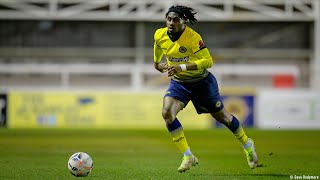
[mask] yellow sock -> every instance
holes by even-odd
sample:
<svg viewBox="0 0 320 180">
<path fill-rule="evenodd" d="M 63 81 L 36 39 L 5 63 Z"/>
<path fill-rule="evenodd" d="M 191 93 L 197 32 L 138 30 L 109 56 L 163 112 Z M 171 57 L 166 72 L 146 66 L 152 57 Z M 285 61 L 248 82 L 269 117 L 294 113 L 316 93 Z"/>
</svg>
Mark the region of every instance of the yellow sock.
<svg viewBox="0 0 320 180">
<path fill-rule="evenodd" d="M 242 127 L 240 126 L 236 132 L 234 134 L 237 139 L 242 143 L 240 144 L 244 144 L 243 145 L 247 143 L 248 139 L 248 138 L 244 131 Z"/>
<path fill-rule="evenodd" d="M 170 133 L 176 146 L 181 153 L 183 153 L 188 150 L 189 147 L 185 136 L 184 133 L 183 128 L 178 128 L 180 129 L 177 129 L 171 132 Z"/>
</svg>

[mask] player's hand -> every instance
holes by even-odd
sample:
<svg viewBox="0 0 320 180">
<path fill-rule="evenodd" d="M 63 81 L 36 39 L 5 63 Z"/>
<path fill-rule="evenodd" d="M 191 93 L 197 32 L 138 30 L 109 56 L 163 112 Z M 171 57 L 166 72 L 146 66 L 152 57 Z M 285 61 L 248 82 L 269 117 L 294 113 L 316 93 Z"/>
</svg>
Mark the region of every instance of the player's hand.
<svg viewBox="0 0 320 180">
<path fill-rule="evenodd" d="M 169 67 L 167 63 L 161 63 L 159 64 L 159 68 L 160 68 L 162 72 L 166 72 L 168 68 Z"/>
<path fill-rule="evenodd" d="M 176 74 L 182 71 L 181 67 L 179 66 L 181 65 L 172 65 L 174 66 L 169 66 L 167 70 L 168 70 L 168 75 L 169 77 L 174 75 L 175 74 Z"/>
<path fill-rule="evenodd" d="M 154 64 L 155 70 L 156 68 L 159 72 L 163 73 L 167 71 L 168 65 L 167 63 L 156 63 Z"/>
</svg>

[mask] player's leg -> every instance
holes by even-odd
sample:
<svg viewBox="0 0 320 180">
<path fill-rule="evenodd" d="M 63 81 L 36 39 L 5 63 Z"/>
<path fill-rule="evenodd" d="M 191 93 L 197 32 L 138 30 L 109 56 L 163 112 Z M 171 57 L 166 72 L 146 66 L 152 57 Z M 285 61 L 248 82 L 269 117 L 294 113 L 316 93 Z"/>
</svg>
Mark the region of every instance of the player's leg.
<svg viewBox="0 0 320 180">
<path fill-rule="evenodd" d="M 258 159 L 254 149 L 254 145 L 252 140 L 248 138 L 237 118 L 232 115 L 225 109 L 220 96 L 219 91 L 218 84 L 215 77 L 209 72 L 209 75 L 199 83 L 196 84 L 192 89 L 193 94 L 191 99 L 198 113 L 209 113 L 218 121 L 222 123 L 227 126 L 230 130 L 243 145 L 247 156 L 249 165 L 254 168 L 257 164 Z"/>
<path fill-rule="evenodd" d="M 181 102 L 171 97 L 167 96 L 163 98 L 163 101 L 162 116 L 165 121 L 166 125 L 167 128 L 173 139 L 173 140 L 179 151 L 183 153 L 186 152 L 189 147 L 185 137 L 184 134 L 182 126 L 178 119 L 176 117 L 179 111 L 183 109 L 185 105 Z"/>
<path fill-rule="evenodd" d="M 243 129 L 238 119 L 232 115 L 224 108 L 218 112 L 210 114 L 218 121 L 226 126 L 230 131 L 234 133 L 235 137 L 242 143 L 240 144 L 246 145 L 248 138 Z"/>
<path fill-rule="evenodd" d="M 247 157 L 248 165 L 249 163 L 250 168 L 254 168 L 256 167 L 258 162 L 258 158 L 257 154 L 255 150 L 254 143 L 252 139 L 248 138 L 238 119 L 234 116 L 229 113 L 224 107 L 223 109 L 218 112 L 210 114 L 218 121 L 224 124 L 235 136 L 240 142 L 242 144 Z"/>
<path fill-rule="evenodd" d="M 173 98 L 174 97 L 166 96 L 163 100 L 163 104 L 162 115 L 166 123 L 167 128 L 171 135 L 175 144 L 178 149 L 184 156 L 181 164 L 179 168 L 178 169 L 179 172 L 183 172 L 187 170 L 192 166 L 195 166 L 198 162 L 197 158 L 193 155 L 187 142 L 186 138 L 184 134 L 183 128 L 176 116 L 180 110 L 182 110 L 185 106 L 185 104 L 180 101 Z"/>
</svg>

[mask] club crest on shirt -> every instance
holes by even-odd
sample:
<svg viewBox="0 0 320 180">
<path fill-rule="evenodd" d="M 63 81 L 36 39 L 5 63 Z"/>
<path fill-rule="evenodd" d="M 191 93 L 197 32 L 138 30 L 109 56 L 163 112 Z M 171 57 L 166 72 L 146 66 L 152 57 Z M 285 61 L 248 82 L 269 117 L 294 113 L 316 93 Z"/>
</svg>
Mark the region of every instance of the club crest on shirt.
<svg viewBox="0 0 320 180">
<path fill-rule="evenodd" d="M 179 48 L 179 50 L 181 53 L 185 53 L 187 51 L 186 47 L 182 46 Z"/>
</svg>

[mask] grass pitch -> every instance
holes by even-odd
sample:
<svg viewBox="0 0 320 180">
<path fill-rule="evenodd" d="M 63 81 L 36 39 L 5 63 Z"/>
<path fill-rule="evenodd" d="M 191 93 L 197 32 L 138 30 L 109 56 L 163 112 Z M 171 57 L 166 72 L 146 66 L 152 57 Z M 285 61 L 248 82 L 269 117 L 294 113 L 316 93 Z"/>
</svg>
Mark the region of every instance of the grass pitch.
<svg viewBox="0 0 320 180">
<path fill-rule="evenodd" d="M 48 129 L 28 130 L 10 130 L 1 128 L 0 133 L 0 179 L 42 179 L 77 179 L 68 172 L 67 161 L 72 154 L 80 151 L 87 152 L 92 158 L 94 162 L 94 169 L 86 179 L 126 179 L 166 179 L 170 180 L 189 179 L 290 179 L 290 175 L 301 176 L 305 175 L 320 176 L 320 145 L 319 141 L 320 131 L 277 131 L 247 130 L 247 134 L 254 139 L 258 154 L 260 163 L 263 167 L 252 170 L 248 167 L 244 153 L 239 143 L 226 128 L 222 129 L 185 131 L 188 140 L 194 154 L 199 158 L 200 164 L 185 173 L 178 173 L 177 169 L 181 161 L 181 154 L 177 152 L 170 136 L 165 129 L 161 130 L 59 130 Z"/>
</svg>

